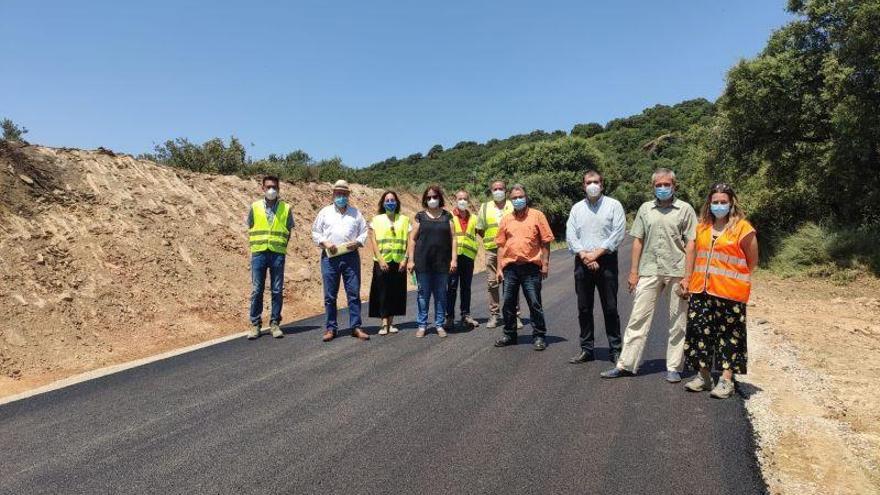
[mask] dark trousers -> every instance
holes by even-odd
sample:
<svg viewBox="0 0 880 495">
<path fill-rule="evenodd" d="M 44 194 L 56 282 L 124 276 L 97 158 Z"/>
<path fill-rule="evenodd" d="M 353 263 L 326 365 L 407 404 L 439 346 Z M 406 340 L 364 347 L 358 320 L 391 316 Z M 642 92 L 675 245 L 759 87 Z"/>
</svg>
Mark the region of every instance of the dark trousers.
<svg viewBox="0 0 880 495">
<path fill-rule="evenodd" d="M 324 302 L 326 319 L 325 328 L 334 332 L 338 329 L 337 314 L 337 297 L 340 286 L 340 279 L 342 280 L 348 303 L 349 313 L 349 321 L 351 329 L 358 328 L 362 325 L 361 317 L 360 284 L 361 269 L 359 253 L 355 251 L 331 258 L 322 253 L 321 266 L 324 290 Z"/>
<path fill-rule="evenodd" d="M 252 325 L 262 325 L 263 300 L 267 271 L 269 272 L 270 281 L 271 303 L 270 323 L 280 323 L 283 303 L 283 292 L 285 255 L 268 251 L 251 254 L 252 291 L 250 302 L 250 320 Z"/>
<path fill-rule="evenodd" d="M 454 320 L 456 298 L 459 286 L 461 291 L 460 313 L 462 318 L 469 315 L 471 310 L 471 290 L 474 268 L 474 260 L 464 255 L 457 255 L 457 271 L 449 275 L 447 294 L 447 304 L 446 311 L 447 321 L 451 324 Z"/>
<path fill-rule="evenodd" d="M 622 346 L 620 331 L 620 319 L 617 307 L 618 279 L 618 258 L 616 252 L 600 256 L 598 270 L 594 271 L 589 270 L 577 257 L 575 258 L 574 277 L 578 308 L 578 317 L 580 329 L 580 343 L 582 350 L 592 355 L 594 350 L 594 319 L 593 315 L 594 299 L 594 293 L 597 289 L 603 312 L 606 334 L 612 358 L 620 354 Z"/>
<path fill-rule="evenodd" d="M 520 287 L 521 288 L 530 312 L 530 317 L 534 336 L 545 336 L 546 328 L 541 296 L 542 278 L 538 264 L 508 264 L 503 270 L 503 297 L 502 313 L 504 321 L 504 333 L 512 337 L 516 337 L 517 331 L 517 313 Z"/>
</svg>

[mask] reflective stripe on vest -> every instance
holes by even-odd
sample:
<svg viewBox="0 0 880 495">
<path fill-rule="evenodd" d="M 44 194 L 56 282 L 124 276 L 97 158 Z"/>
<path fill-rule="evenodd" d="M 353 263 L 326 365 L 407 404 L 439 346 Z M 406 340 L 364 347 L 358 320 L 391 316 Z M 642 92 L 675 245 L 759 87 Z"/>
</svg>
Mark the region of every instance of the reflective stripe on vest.
<svg viewBox="0 0 880 495">
<path fill-rule="evenodd" d="M 497 250 L 497 245 L 495 242 L 501 218 L 496 217 L 497 209 L 494 202 L 482 203 L 480 213 L 486 226 L 483 236 L 483 245 L 486 250 Z M 513 206 L 510 200 L 506 200 L 503 210 L 502 216 L 509 214 L 513 212 Z"/>
<path fill-rule="evenodd" d="M 278 201 L 272 225 L 268 224 L 268 218 L 263 199 L 252 203 L 253 219 L 253 225 L 249 231 L 249 244 L 251 253 L 269 251 L 281 254 L 286 254 L 290 234 L 287 225 L 290 212 L 289 205 L 282 201 Z"/>
<path fill-rule="evenodd" d="M 373 218 L 372 224 L 375 237 L 383 260 L 387 262 L 394 262 L 398 263 L 402 262 L 406 254 L 407 239 L 409 231 L 409 217 L 398 214 L 392 222 L 385 213 Z"/>
<path fill-rule="evenodd" d="M 712 253 L 713 258 L 726 263 L 747 267 L 748 265 L 746 259 L 741 257 L 736 256 L 732 256 L 720 253 Z M 706 261 L 709 257 L 709 253 L 704 251 L 697 252 L 697 263 L 706 264 Z"/>
<path fill-rule="evenodd" d="M 455 231 L 457 246 L 457 255 L 464 255 L 471 259 L 475 259 L 478 251 L 478 247 L 476 239 L 476 219 L 474 215 L 470 213 L 468 220 L 466 231 L 462 231 L 459 219 L 458 217 L 453 217 L 453 222 Z"/>
<path fill-rule="evenodd" d="M 739 302 L 747 303 L 750 294 L 751 276 L 741 243 L 744 233 L 752 232 L 751 228 L 746 222 L 727 229 L 713 241 L 711 225 L 701 224 L 697 228 L 695 268 L 689 283 L 689 291 L 693 293 L 706 293 L 721 298 Z"/>
</svg>

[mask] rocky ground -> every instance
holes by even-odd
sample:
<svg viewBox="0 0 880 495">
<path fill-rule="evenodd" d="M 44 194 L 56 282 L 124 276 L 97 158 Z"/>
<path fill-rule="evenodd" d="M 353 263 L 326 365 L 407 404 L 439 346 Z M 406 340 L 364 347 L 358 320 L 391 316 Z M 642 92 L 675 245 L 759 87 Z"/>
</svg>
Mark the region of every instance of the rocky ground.
<svg viewBox="0 0 880 495">
<path fill-rule="evenodd" d="M 749 346 L 749 375 L 741 379 L 741 392 L 745 394 L 760 448 L 758 454 L 767 483 L 773 494 L 880 494 L 880 395 L 876 377 L 880 371 L 880 281 L 869 277 L 841 288 L 824 281 L 783 279 L 761 274 L 756 282 L 750 309 Z"/>
<path fill-rule="evenodd" d="M 0 396 L 13 394 L 73 374 L 142 357 L 246 329 L 250 282 L 245 218 L 250 203 L 261 196 L 257 180 L 187 172 L 103 150 L 89 151 L 16 145 L 0 140 L 0 386 Z M 310 228 L 318 210 L 330 202 L 329 184 L 282 184 L 282 196 L 291 199 L 297 226 L 290 242 L 286 271 L 284 318 L 288 321 L 322 311 L 321 281 L 317 263 L 317 250 L 311 243 Z M 381 191 L 353 185 L 352 202 L 372 217 Z M 369 256 L 363 256 L 365 279 L 361 295 L 366 296 L 369 288 Z M 401 199 L 411 212 L 419 200 L 409 193 Z"/>
</svg>

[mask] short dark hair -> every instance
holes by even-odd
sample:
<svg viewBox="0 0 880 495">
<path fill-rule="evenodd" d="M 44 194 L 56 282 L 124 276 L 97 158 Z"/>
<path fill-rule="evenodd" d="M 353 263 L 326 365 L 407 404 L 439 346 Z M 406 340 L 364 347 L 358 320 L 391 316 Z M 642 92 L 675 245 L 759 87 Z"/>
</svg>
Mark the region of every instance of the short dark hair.
<svg viewBox="0 0 880 495">
<path fill-rule="evenodd" d="M 262 178 L 262 186 L 263 184 L 264 186 L 267 181 L 273 181 L 277 184 L 280 184 L 280 181 L 278 177 L 273 175 L 267 175 Z"/>
<path fill-rule="evenodd" d="M 600 180 L 600 183 L 604 185 L 604 178 L 603 176 L 598 170 L 594 169 L 590 169 L 585 172 L 585 173 L 583 177 L 584 179 L 588 176 L 595 175 L 593 176 L 598 176 Z"/>
<path fill-rule="evenodd" d="M 427 201 L 427 197 L 430 192 L 435 192 L 439 197 L 439 207 L 443 208 L 445 205 L 444 197 L 441 189 L 439 185 L 429 185 L 424 191 L 422 197 L 422 205 L 424 208 L 428 208 Z"/>
<path fill-rule="evenodd" d="M 401 203 L 398 196 L 396 192 L 392 190 L 387 190 L 381 194 L 378 204 L 378 210 L 377 208 L 379 214 L 385 213 L 384 205 L 386 196 L 392 194 L 397 205 L 395 209 L 394 213 L 400 213 Z"/>
</svg>

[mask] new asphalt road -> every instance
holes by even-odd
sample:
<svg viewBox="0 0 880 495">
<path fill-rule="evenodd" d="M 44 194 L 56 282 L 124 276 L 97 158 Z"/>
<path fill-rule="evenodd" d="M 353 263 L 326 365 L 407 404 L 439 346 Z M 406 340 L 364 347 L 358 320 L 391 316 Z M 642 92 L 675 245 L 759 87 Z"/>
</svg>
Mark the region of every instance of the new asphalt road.
<svg viewBox="0 0 880 495">
<path fill-rule="evenodd" d="M 598 376 L 609 365 L 601 317 L 597 323 L 598 361 L 580 365 L 566 363 L 579 349 L 571 255 L 557 251 L 543 294 L 549 329 L 548 348 L 542 352 L 532 351 L 529 327 L 522 330 L 519 346 L 498 349 L 491 346 L 501 331 L 482 328 L 441 339 L 433 333 L 417 340 L 412 323 L 404 324 L 399 335 L 377 337 L 374 320 L 366 327 L 373 336 L 367 343 L 345 336 L 327 344 L 321 342 L 322 317 L 313 318 L 287 325 L 285 339 L 235 340 L 16 402 L 0 406 L 0 492 L 17 494 L 186 493 L 380 493 L 751 494 L 765 491 L 754 455 L 753 437 L 741 399 L 713 400 L 706 394 L 692 394 L 664 381 L 666 324 L 664 307 L 657 312 L 640 376 L 607 381 Z M 632 302 L 625 285 L 630 242 L 621 251 L 620 311 L 625 325 Z M 475 275 L 474 314 L 486 316 L 485 277 Z"/>
</svg>

